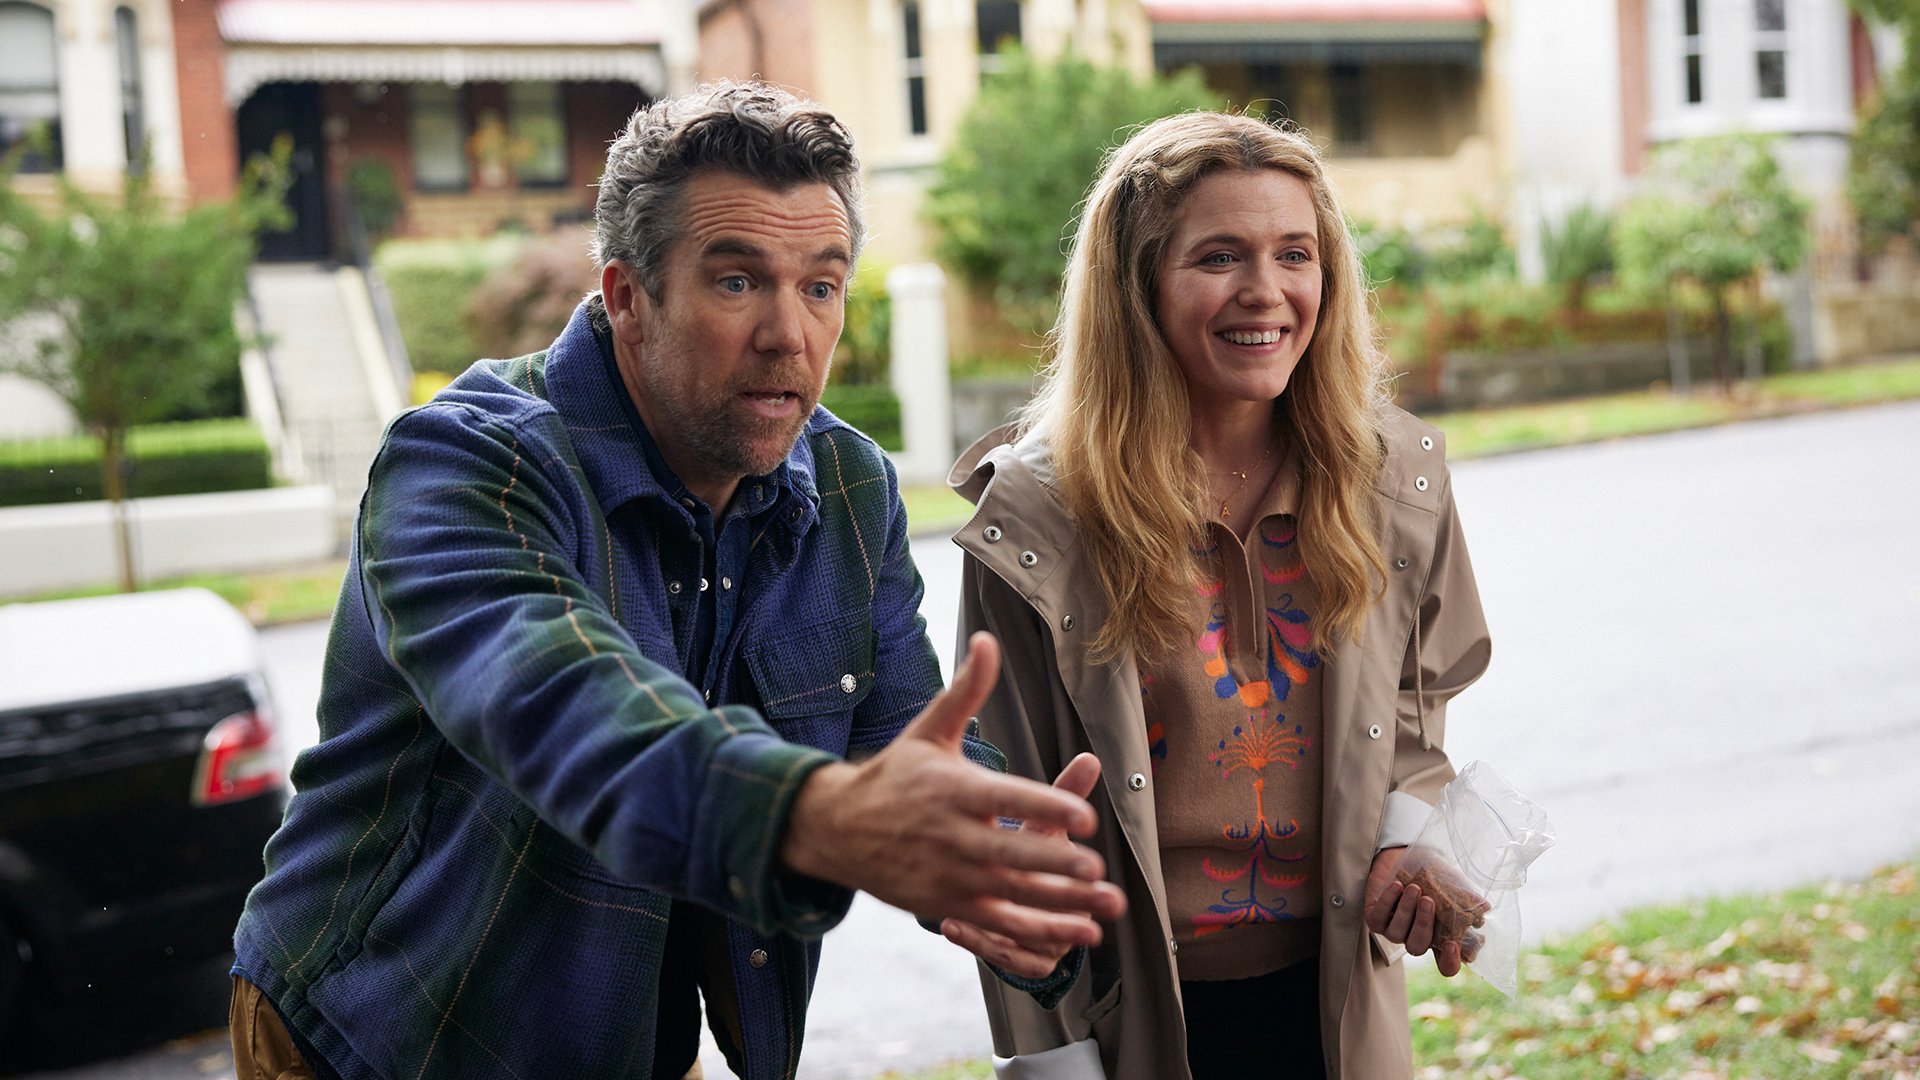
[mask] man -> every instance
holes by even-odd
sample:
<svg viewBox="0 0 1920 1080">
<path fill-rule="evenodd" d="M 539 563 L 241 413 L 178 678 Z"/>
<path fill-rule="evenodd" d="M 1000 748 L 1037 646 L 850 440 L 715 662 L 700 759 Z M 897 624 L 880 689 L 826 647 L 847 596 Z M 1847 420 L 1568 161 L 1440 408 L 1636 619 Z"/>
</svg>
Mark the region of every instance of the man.
<svg viewBox="0 0 1920 1080">
<path fill-rule="evenodd" d="M 816 407 L 842 320 L 842 297 L 863 237 L 856 164 L 847 134 L 828 114 L 764 86 L 717 85 L 640 110 L 611 149 L 595 212 L 601 288 L 544 354 L 477 364 L 431 403 L 395 421 L 372 468 L 329 646 L 320 705 L 321 741 L 295 764 L 296 795 L 237 930 L 233 1038 L 239 1075 L 370 1077 L 682 1077 L 697 1060 L 700 1002 L 733 1070 L 750 1080 L 793 1075 L 819 944 L 860 887 L 929 919 L 965 918 L 1043 956 L 1092 939 L 1122 904 L 1091 851 L 1046 837 L 1062 827 L 1084 836 L 1094 817 L 1081 797 L 979 768 L 998 753 L 965 731 L 999 664 L 990 638 L 977 643 L 949 693 L 928 705 L 940 686 L 892 469 L 870 441 Z M 1036 829 L 1000 830 L 995 817 L 1026 818 Z"/>
</svg>

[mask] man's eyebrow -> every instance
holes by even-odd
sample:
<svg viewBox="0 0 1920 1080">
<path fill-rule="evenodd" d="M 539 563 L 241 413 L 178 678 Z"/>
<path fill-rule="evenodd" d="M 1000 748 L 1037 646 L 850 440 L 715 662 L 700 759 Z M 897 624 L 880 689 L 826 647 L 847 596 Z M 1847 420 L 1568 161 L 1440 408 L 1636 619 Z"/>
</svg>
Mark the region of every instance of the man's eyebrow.
<svg viewBox="0 0 1920 1080">
<path fill-rule="evenodd" d="M 722 237 L 709 242 L 702 250 L 702 258 L 725 257 L 737 257 L 763 261 L 767 256 L 765 250 L 747 241 L 729 237 Z M 815 263 L 835 262 L 851 265 L 852 255 L 845 247 L 833 245 L 819 250 L 812 256 Z"/>
</svg>

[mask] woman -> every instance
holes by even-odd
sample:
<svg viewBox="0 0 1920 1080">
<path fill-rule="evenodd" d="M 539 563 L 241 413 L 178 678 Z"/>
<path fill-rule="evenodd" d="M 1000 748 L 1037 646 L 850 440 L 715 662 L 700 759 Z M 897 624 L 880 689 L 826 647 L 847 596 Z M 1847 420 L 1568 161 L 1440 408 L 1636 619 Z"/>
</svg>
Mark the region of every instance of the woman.
<svg viewBox="0 0 1920 1080">
<path fill-rule="evenodd" d="M 955 466 L 953 482 L 979 509 L 957 540 L 967 552 L 961 633 L 990 630 L 1004 642 L 1003 680 L 979 718 L 1016 773 L 1090 784 L 1092 752 L 1104 775 L 1091 799 L 1106 821 L 1096 840 L 1130 910 L 1094 950 L 1042 958 L 952 922 L 947 935 L 995 962 L 984 983 L 1003 1076 L 1070 1075 L 1067 1062 L 1097 1059 L 1110 1078 L 1331 1076 L 1375 1080 L 1412 1073 L 1401 951 L 1431 947 L 1434 900 L 1393 883 L 1393 867 L 1453 771 L 1440 745 L 1446 701 L 1485 670 L 1489 640 L 1453 505 L 1440 434 L 1387 403 L 1359 259 L 1311 142 L 1249 117 L 1191 113 L 1150 124 L 1117 150 L 1094 186 L 1075 242 L 1046 385 L 1021 422 L 986 436 Z M 1443 973 L 1459 971 L 1457 946 L 1435 949 Z"/>
</svg>

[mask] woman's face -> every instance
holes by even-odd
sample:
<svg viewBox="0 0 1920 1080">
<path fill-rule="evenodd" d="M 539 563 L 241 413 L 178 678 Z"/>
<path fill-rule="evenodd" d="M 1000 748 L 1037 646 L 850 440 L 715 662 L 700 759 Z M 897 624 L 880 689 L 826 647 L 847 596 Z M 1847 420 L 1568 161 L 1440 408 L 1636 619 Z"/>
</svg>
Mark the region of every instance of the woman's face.
<svg viewBox="0 0 1920 1080">
<path fill-rule="evenodd" d="M 1159 268 L 1155 313 L 1160 330 L 1181 367 L 1197 407 L 1209 402 L 1270 401 L 1281 394 L 1314 333 L 1323 287 L 1316 214 L 1308 184 L 1292 174 L 1273 169 L 1217 171 L 1196 183 L 1181 205 Z"/>
</svg>

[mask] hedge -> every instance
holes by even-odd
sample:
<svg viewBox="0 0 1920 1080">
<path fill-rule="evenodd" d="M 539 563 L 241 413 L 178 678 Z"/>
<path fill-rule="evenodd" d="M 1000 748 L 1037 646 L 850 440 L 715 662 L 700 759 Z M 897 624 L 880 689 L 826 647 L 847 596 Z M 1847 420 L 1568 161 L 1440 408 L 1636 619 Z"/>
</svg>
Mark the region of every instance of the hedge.
<svg viewBox="0 0 1920 1080">
<path fill-rule="evenodd" d="M 888 386 L 875 384 L 830 384 L 825 388 L 821 402 L 830 412 L 871 437 L 885 450 L 898 451 L 904 448 L 901 426 L 900 402 Z"/>
<path fill-rule="evenodd" d="M 272 487 L 271 454 L 260 432 L 250 421 L 225 419 L 135 427 L 129 433 L 129 496 L 150 497 Z M 0 442 L 0 507 L 103 499 L 100 444 L 90 435 L 61 438 Z"/>
<path fill-rule="evenodd" d="M 395 240 L 382 244 L 374 260 L 388 291 L 411 366 L 418 371 L 435 371 L 458 375 L 483 354 L 461 316 L 471 297 L 494 268 L 510 263 L 525 240 L 506 236 L 480 240 Z"/>
</svg>

